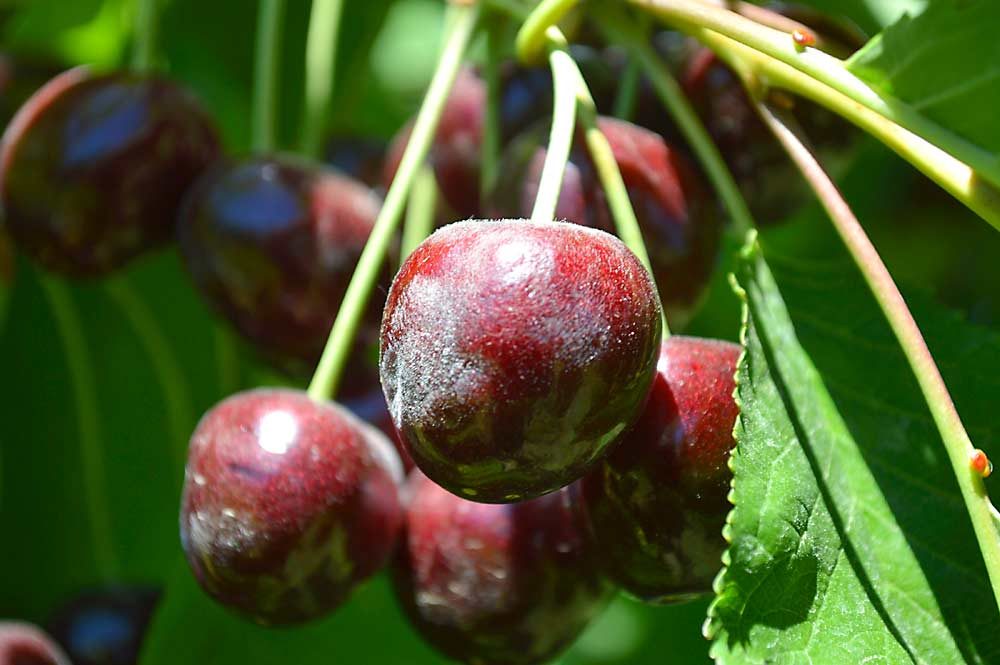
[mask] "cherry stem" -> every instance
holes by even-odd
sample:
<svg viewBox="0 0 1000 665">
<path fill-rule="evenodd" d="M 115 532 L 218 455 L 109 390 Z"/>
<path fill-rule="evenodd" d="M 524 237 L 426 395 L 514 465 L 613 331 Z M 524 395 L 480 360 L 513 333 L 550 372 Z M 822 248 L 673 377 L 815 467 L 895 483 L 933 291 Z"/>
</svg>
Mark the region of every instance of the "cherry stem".
<svg viewBox="0 0 1000 665">
<path fill-rule="evenodd" d="M 640 62 L 634 57 L 629 57 L 619 85 L 612 112 L 615 117 L 627 121 L 631 119 L 634 114 L 641 71 Z"/>
<path fill-rule="evenodd" d="M 530 65 L 541 61 L 543 56 L 550 47 L 551 34 L 550 30 L 570 11 L 578 4 L 579 0 L 542 0 L 531 12 L 525 20 L 516 37 L 515 46 L 518 58 L 523 64 Z"/>
<path fill-rule="evenodd" d="M 119 578 L 120 565 L 114 548 L 109 499 L 106 492 L 106 471 L 104 466 L 100 414 L 97 398 L 97 383 L 89 350 L 77 309 L 68 290 L 61 282 L 46 276 L 40 276 L 40 283 L 50 306 L 65 353 L 76 408 L 84 498 L 90 526 L 95 564 L 104 581 L 113 581 Z"/>
<path fill-rule="evenodd" d="M 280 60 L 282 24 L 285 6 L 284 0 L 260 0 L 256 40 L 253 100 L 252 133 L 252 146 L 255 152 L 268 152 L 275 148 L 279 64 Z"/>
<path fill-rule="evenodd" d="M 769 82 L 810 98 L 853 122 L 885 143 L 991 224 L 1000 230 L 1000 159 L 994 154 L 966 140 L 899 100 L 879 93 L 849 71 L 843 61 L 815 48 L 798 46 L 787 32 L 769 27 L 705 0 L 627 0 L 692 35 L 709 46 L 743 77 L 761 75 Z"/>
<path fill-rule="evenodd" d="M 718 148 L 667 66 L 649 44 L 647 39 L 618 12 L 606 11 L 599 14 L 599 24 L 609 40 L 620 44 L 626 48 L 648 78 L 661 102 L 668 110 L 705 170 L 729 215 L 737 232 L 742 236 L 756 225 L 743 196 Z"/>
<path fill-rule="evenodd" d="M 468 5 L 455 5 L 442 52 L 424 100 L 418 114 L 395 176 L 391 184 L 338 312 L 325 348 L 308 390 L 310 396 L 317 401 L 331 399 L 336 391 L 346 362 L 351 352 L 353 340 L 389 245 L 398 226 L 409 191 L 428 153 L 444 107 L 462 62 L 463 56 L 470 41 L 480 13 L 479 3 Z"/>
<path fill-rule="evenodd" d="M 400 261 L 405 260 L 420 243 L 430 235 L 434 227 L 434 219 L 437 197 L 437 185 L 433 170 L 426 164 L 419 169 L 411 188 L 409 195 L 400 248 Z"/>
<path fill-rule="evenodd" d="M 537 195 L 531 215 L 532 221 L 543 222 L 554 220 L 566 167 L 571 150 L 574 136 L 579 86 L 576 80 L 578 71 L 574 61 L 564 48 L 553 47 L 548 55 L 553 77 L 554 96 L 553 100 L 553 115 L 549 139 L 539 183 Z M 557 43 L 562 40 L 561 45 L 566 44 L 557 28 L 549 27 L 549 34 Z"/>
<path fill-rule="evenodd" d="M 178 473 L 175 477 L 182 478 L 187 455 L 187 444 L 190 432 L 195 424 L 195 417 L 187 382 L 168 338 L 161 329 L 151 309 L 136 292 L 125 276 L 120 276 L 105 281 L 105 289 L 134 330 L 152 364 L 152 368 L 160 385 L 166 408 L 168 429 L 173 444 L 171 448 Z"/>
<path fill-rule="evenodd" d="M 213 336 L 220 393 L 226 395 L 231 394 L 239 390 L 241 384 L 239 358 L 236 348 L 236 343 L 231 333 L 222 326 L 217 324 L 213 330 Z"/>
<path fill-rule="evenodd" d="M 343 12 L 343 0 L 312 0 L 312 5 L 306 45 L 306 71 L 302 145 L 303 152 L 316 159 L 321 156 L 323 137 L 331 107 L 335 78 L 335 67 L 341 19 Z"/>
<path fill-rule="evenodd" d="M 480 200 L 485 202 L 496 182 L 499 166 L 501 148 L 500 107 L 501 90 L 499 68 L 503 55 L 503 45 L 502 34 L 504 25 L 503 14 L 494 11 L 490 13 L 486 22 L 486 60 L 484 70 L 487 93 L 487 101 L 484 113 L 480 177 Z"/>
<path fill-rule="evenodd" d="M 756 109 L 807 180 L 830 217 L 836 229 L 862 273 L 894 333 L 915 375 L 942 438 L 975 530 L 997 602 L 1000 604 L 1000 540 L 993 518 L 993 510 L 980 475 L 970 468 L 969 460 L 975 450 L 965 429 L 952 399 L 922 334 L 890 274 L 864 230 L 837 187 L 808 146 L 793 117 L 786 112 L 758 102 Z"/>
<path fill-rule="evenodd" d="M 157 0 L 135 0 L 134 9 L 134 41 L 131 66 L 135 72 L 146 72 L 153 69 L 155 62 L 157 35 L 157 23 L 158 19 Z"/>
</svg>

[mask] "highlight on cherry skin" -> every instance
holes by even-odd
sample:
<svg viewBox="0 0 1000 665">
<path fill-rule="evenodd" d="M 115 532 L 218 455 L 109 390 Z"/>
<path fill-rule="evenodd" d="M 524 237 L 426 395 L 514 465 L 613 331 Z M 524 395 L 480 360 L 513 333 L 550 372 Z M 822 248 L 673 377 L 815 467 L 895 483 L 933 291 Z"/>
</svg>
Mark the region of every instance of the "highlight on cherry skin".
<svg viewBox="0 0 1000 665">
<path fill-rule="evenodd" d="M 186 268 L 203 296 L 240 334 L 273 363 L 295 375 L 307 374 L 318 360 L 343 297 L 378 213 L 381 201 L 366 185 L 318 164 L 291 155 L 261 155 L 216 165 L 196 183 L 185 199 L 178 222 L 177 237 Z M 378 382 L 374 359 L 382 303 L 373 297 L 357 338 L 351 364 L 346 372 L 342 393 L 354 395 L 377 389 Z"/>
<path fill-rule="evenodd" d="M 576 485 L 529 501 L 503 505 L 476 503 L 460 498 L 437 485 L 417 470 L 410 475 L 406 492 L 409 498 L 403 537 L 392 566 L 395 593 L 416 631 L 440 652 L 459 661 L 487 665 L 526 665 L 547 662 L 568 647 L 611 598 L 611 587 L 599 574 L 592 545 L 578 510 Z"/>
<path fill-rule="evenodd" d="M 54 641 L 46 633 L 36 626 L 31 624 L 22 622 L 0 621 L 0 665 L 72 665 L 71 661 Z"/>
<path fill-rule="evenodd" d="M 166 78 L 121 72 L 96 75 L 81 67 L 60 74 L 35 93 L 16 114 L 4 133 L 0 162 L 0 203 L 3 207 L 6 227 L 19 248 L 47 268 L 69 276 L 88 277 L 103 275 L 142 253 L 171 239 L 181 195 L 219 153 L 219 140 L 213 123 L 190 93 Z"/>
<path fill-rule="evenodd" d="M 662 343 L 650 398 L 637 422 L 620 443 L 581 483 L 584 506 L 604 572 L 627 592 L 651 603 L 677 602 L 710 592 L 726 544 L 721 534 L 730 505 L 727 499 L 732 475 L 727 465 L 730 450 L 734 447 L 733 430 L 738 411 L 734 396 L 734 377 L 741 347 L 730 342 L 674 335 Z"/>
<path fill-rule="evenodd" d="M 655 132 L 631 123 L 607 117 L 598 117 L 598 126 L 610 144 L 636 215 L 653 270 L 661 301 L 672 329 L 683 328 L 700 302 L 717 262 L 723 229 L 720 216 L 706 186 L 684 155 Z M 547 133 L 536 127 L 513 140 L 505 149 L 499 182 L 490 195 L 486 207 L 491 216 L 517 216 L 530 214 L 537 193 L 547 150 L 544 141 Z M 612 233 L 616 231 L 613 218 L 582 135 L 577 133 L 559 195 L 555 217 Z"/>
<path fill-rule="evenodd" d="M 393 420 L 415 464 L 430 478 L 452 492 L 475 501 L 501 503 L 537 497 L 570 484 L 596 464 L 638 416 L 652 383 L 661 333 L 661 308 L 649 273 L 629 249 L 610 234 L 572 224 L 518 220 L 484 221 L 470 220 L 443 227 L 418 246 L 401 267 L 388 294 L 381 334 L 381 381 Z"/>
<path fill-rule="evenodd" d="M 182 546 L 195 577 L 208 594 L 227 607 L 259 623 L 269 625 L 298 624 L 328 613 L 347 600 L 354 588 L 385 565 L 396 543 L 403 517 L 397 489 L 403 478 L 400 460 L 384 436 L 336 404 L 315 402 L 303 392 L 285 389 L 258 389 L 232 395 L 205 414 L 192 436 L 184 483 L 180 522 Z"/>
</svg>

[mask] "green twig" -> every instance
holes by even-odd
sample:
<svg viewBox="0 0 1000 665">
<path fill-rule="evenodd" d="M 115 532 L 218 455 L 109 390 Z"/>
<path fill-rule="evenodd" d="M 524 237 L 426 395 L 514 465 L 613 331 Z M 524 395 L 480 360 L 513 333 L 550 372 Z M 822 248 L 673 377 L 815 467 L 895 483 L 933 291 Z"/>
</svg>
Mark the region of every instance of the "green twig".
<svg viewBox="0 0 1000 665">
<path fill-rule="evenodd" d="M 997 202 L 1000 185 L 1000 157 L 962 138 L 923 115 L 902 101 L 881 95 L 845 68 L 844 62 L 817 49 L 797 46 L 787 33 L 765 26 L 725 9 L 700 0 L 628 0 L 633 4 L 655 13 L 661 18 L 692 34 L 723 55 L 722 49 L 732 53 L 751 51 L 757 56 L 742 59 L 753 68 L 754 73 L 767 74 L 779 69 L 774 64 L 784 65 L 792 72 L 782 71 L 783 84 L 796 93 L 807 94 L 804 90 L 817 84 L 840 95 L 826 95 L 827 100 L 837 100 L 838 106 L 829 108 L 847 117 L 851 106 L 860 106 L 884 120 L 871 133 L 889 144 L 892 134 L 906 133 L 908 145 L 895 149 L 994 225 L 1000 228 L 1000 206 Z M 948 156 L 955 168 L 935 169 L 927 156 L 930 148 Z M 988 186 L 992 191 L 985 195 L 978 191 Z M 984 210 L 982 202 L 989 199 L 991 205 Z M 732 45 L 745 47 L 742 51 Z"/>
<path fill-rule="evenodd" d="M 400 249 L 400 262 L 404 261 L 420 243 L 430 235 L 434 227 L 437 196 L 437 185 L 433 170 L 428 165 L 423 165 L 419 170 L 412 185 L 408 201 Z"/>
<path fill-rule="evenodd" d="M 615 117 L 624 120 L 630 120 L 634 114 L 641 72 L 640 62 L 633 56 L 629 56 L 628 60 L 619 85 L 612 112 Z"/>
<path fill-rule="evenodd" d="M 914 373 L 945 446 L 976 533 L 997 602 L 1000 604 L 1000 538 L 993 517 L 993 510 L 980 476 L 969 467 L 974 449 L 943 379 L 920 331 L 894 281 L 862 227 L 832 180 L 807 146 L 791 114 L 758 103 L 758 111 L 810 184 L 858 266 L 888 321 Z"/>
<path fill-rule="evenodd" d="M 118 579 L 120 568 L 114 545 L 104 460 L 99 407 L 97 400 L 97 383 L 91 358 L 78 313 L 71 296 L 63 283 L 42 275 L 40 282 L 53 314 L 63 346 L 76 408 L 85 504 L 91 529 L 95 563 L 102 578 L 109 582 Z"/>
<path fill-rule="evenodd" d="M 132 63 L 132 69 L 137 72 L 146 72 L 154 67 L 156 52 L 158 14 L 157 9 L 157 0 L 135 0 L 134 9 L 134 25 Z"/>
<path fill-rule="evenodd" d="M 634 60 L 639 62 L 642 70 L 649 79 L 660 100 L 668 110 L 701 163 L 741 237 L 754 226 L 754 221 L 744 198 L 717 147 L 667 66 L 638 31 L 634 28 L 617 12 L 605 11 L 600 14 L 600 25 L 610 41 L 619 43 L 629 50 Z"/>
<path fill-rule="evenodd" d="M 554 90 L 553 113 L 550 135 L 535 201 L 531 216 L 532 221 L 552 221 L 555 216 L 566 167 L 573 143 L 579 87 L 577 80 L 580 72 L 572 58 L 564 48 L 553 48 L 548 55 L 552 72 Z M 549 36 L 556 40 L 562 40 L 563 47 L 566 43 L 558 29 L 549 27 Z"/>
<path fill-rule="evenodd" d="M 515 45 L 518 58 L 523 64 L 534 64 L 540 60 L 548 48 L 551 35 L 549 29 L 556 25 L 567 13 L 575 7 L 579 0 L 542 0 L 532 12 L 527 17 L 517 35 Z"/>
<path fill-rule="evenodd" d="M 236 347 L 236 343 L 231 333 L 220 325 L 216 324 L 213 329 L 213 336 L 216 361 L 216 367 L 218 375 L 218 386 L 220 395 L 229 395 L 240 389 L 241 385 L 239 358 Z"/>
<path fill-rule="evenodd" d="M 336 54 L 344 0 L 312 0 L 312 7 L 307 38 L 305 96 L 302 141 L 302 151 L 313 158 L 320 158 L 323 136 L 330 110 L 334 85 Z"/>
<path fill-rule="evenodd" d="M 353 339 L 392 237 L 395 232 L 411 186 L 428 152 L 442 112 L 461 64 L 463 55 L 472 36 L 480 11 L 478 2 L 468 6 L 454 5 L 454 18 L 449 26 L 443 50 L 423 103 L 417 117 L 397 171 L 345 295 L 325 348 L 309 387 L 309 395 L 316 400 L 327 400 L 335 394 L 346 361 L 351 351 Z"/>
<path fill-rule="evenodd" d="M 258 152 L 266 152 L 274 149 L 276 131 L 278 84 L 282 25 L 285 6 L 284 0 L 260 0 L 255 51 L 255 57 L 252 140 L 253 149 Z"/>
</svg>

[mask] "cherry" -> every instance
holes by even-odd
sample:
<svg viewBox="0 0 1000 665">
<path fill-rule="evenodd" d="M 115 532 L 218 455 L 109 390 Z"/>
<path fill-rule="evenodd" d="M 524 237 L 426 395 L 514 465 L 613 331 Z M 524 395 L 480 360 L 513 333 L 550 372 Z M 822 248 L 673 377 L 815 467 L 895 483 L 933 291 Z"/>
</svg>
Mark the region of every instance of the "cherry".
<svg viewBox="0 0 1000 665">
<path fill-rule="evenodd" d="M 102 275 L 171 237 L 182 194 L 220 150 L 214 125 L 196 101 L 178 85 L 162 78 L 121 72 L 96 76 L 80 67 L 55 77 L 28 100 L 8 126 L 0 153 L 0 196 L 9 232 L 22 249 L 46 267 L 71 276 Z"/>
<path fill-rule="evenodd" d="M 604 461 L 582 481 L 584 504 L 602 561 L 602 567 L 609 577 L 635 596 L 653 602 L 672 602 L 710 591 L 712 581 L 719 569 L 725 544 L 721 533 L 730 505 L 727 500 L 731 475 L 727 465 L 729 452 L 734 447 L 733 430 L 738 409 L 733 397 L 735 371 L 741 347 L 731 343 L 706 339 L 672 336 L 662 344 L 652 393 L 638 422 Z"/>
<path fill-rule="evenodd" d="M 319 404 L 300 391 L 276 389 L 259 389 L 232 395 L 205 414 L 192 436 L 183 492 L 180 524 L 182 545 L 193 573 L 205 591 L 219 602 L 260 623 L 274 625 L 300 623 L 328 613 L 345 601 L 354 587 L 380 569 L 391 554 L 403 518 L 396 487 L 402 476 L 401 464 L 382 435 L 335 404 Z"/>
<path fill-rule="evenodd" d="M 201 178 L 186 197 L 177 229 L 180 249 L 191 276 L 205 297 L 243 336 L 274 361 L 297 374 L 311 370 L 321 354 L 334 319 L 381 204 L 369 188 L 352 179 L 306 161 L 287 156 L 260 156 L 218 166 Z M 375 349 L 381 303 L 374 297 L 345 378 L 344 392 L 351 394 L 363 393 L 376 388 Z"/>
<path fill-rule="evenodd" d="M 461 496 L 484 502 L 508 502 L 535 497 L 570 484 L 594 465 L 638 415 L 652 382 L 661 331 L 658 299 L 647 271 L 621 242 L 607 233 L 570 224 L 521 220 L 469 221 L 448 225 L 423 242 L 403 264 L 388 294 L 381 334 L 381 379 L 392 417 L 418 467 L 434 481 Z"/>
<path fill-rule="evenodd" d="M 625 183 L 649 253 L 661 300 L 671 326 L 681 328 L 687 322 L 704 292 L 715 265 L 721 241 L 722 226 L 714 205 L 700 179 L 681 153 L 667 144 L 660 134 L 627 122 L 601 116 L 597 125 L 608 139 Z M 536 196 L 546 153 L 540 131 L 525 133 L 510 144 L 506 150 L 500 180 L 487 206 L 490 215 L 513 216 L 529 214 Z M 556 217 L 613 233 L 615 225 L 602 188 L 582 136 L 578 136 L 567 167 L 557 206 Z"/>
<path fill-rule="evenodd" d="M 0 665 L 72 665 L 67 657 L 51 638 L 38 627 L 28 623 L 7 621 L 0 621 Z"/>
<path fill-rule="evenodd" d="M 409 498 L 404 539 L 392 566 L 395 592 L 416 630 L 432 645 L 450 658 L 483 665 L 522 665 L 545 662 L 566 648 L 605 606 L 610 590 L 598 573 L 591 544 L 577 508 L 575 486 L 530 501 L 505 505 L 474 503 L 450 494 L 418 471 L 411 474 L 407 488 Z"/>
<path fill-rule="evenodd" d="M 377 389 L 363 395 L 347 399 L 343 402 L 344 406 L 360 419 L 380 430 L 391 442 L 399 455 L 405 472 L 409 473 L 415 467 L 414 463 L 402 441 L 401 437 L 393 422 L 381 389 Z"/>
<path fill-rule="evenodd" d="M 386 145 L 384 141 L 374 138 L 351 136 L 336 136 L 330 138 L 327 142 L 325 150 L 325 162 L 342 173 L 356 179 L 373 188 L 380 186 L 382 182 L 382 171 L 386 150 Z"/>
<path fill-rule="evenodd" d="M 486 84 L 469 68 L 460 70 L 441 115 L 429 157 L 429 163 L 433 166 L 442 197 L 458 217 L 472 217 L 479 214 L 480 149 L 482 138 L 484 109 L 486 102 Z M 412 130 L 412 121 L 400 130 L 390 144 L 383 172 L 383 185 L 388 188 L 397 170 Z"/>
<path fill-rule="evenodd" d="M 63 646 L 75 665 L 134 665 L 138 662 L 141 646 L 153 613 L 161 595 L 160 590 L 150 587 L 111 587 L 85 593 L 59 609 L 48 623 L 48 627 L 53 637 Z"/>
</svg>

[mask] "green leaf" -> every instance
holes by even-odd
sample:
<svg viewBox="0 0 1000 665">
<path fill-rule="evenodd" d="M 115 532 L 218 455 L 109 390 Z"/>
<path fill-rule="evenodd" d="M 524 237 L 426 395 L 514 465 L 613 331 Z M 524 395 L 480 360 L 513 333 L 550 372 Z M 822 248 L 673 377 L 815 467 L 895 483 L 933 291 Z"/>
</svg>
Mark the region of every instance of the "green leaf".
<svg viewBox="0 0 1000 665">
<path fill-rule="evenodd" d="M 780 255 L 767 247 L 749 252 L 739 270 L 738 284 L 746 300 L 745 352 L 737 375 L 741 412 L 733 461 L 735 506 L 726 531 L 731 544 L 710 613 L 713 655 L 724 663 L 808 662 L 956 663 L 997 661 L 1000 651 L 995 627 L 1000 619 L 972 529 L 942 445 L 906 361 L 857 272 L 839 248 L 835 258 L 803 260 Z M 926 319 L 935 323 L 926 330 L 974 437 L 984 442 L 996 439 L 994 419 L 978 391 L 994 383 L 1000 366 L 1000 339 L 937 310 Z"/>
<path fill-rule="evenodd" d="M 1000 24 L 1000 4 L 992 0 L 939 0 L 917 15 L 906 14 L 873 39 L 849 60 L 848 68 L 883 94 L 895 97 L 972 142 L 994 152 L 1000 152 L 1000 125 L 996 121 L 996 110 L 1000 104 L 1000 41 L 997 37 L 997 29 Z"/>
</svg>

